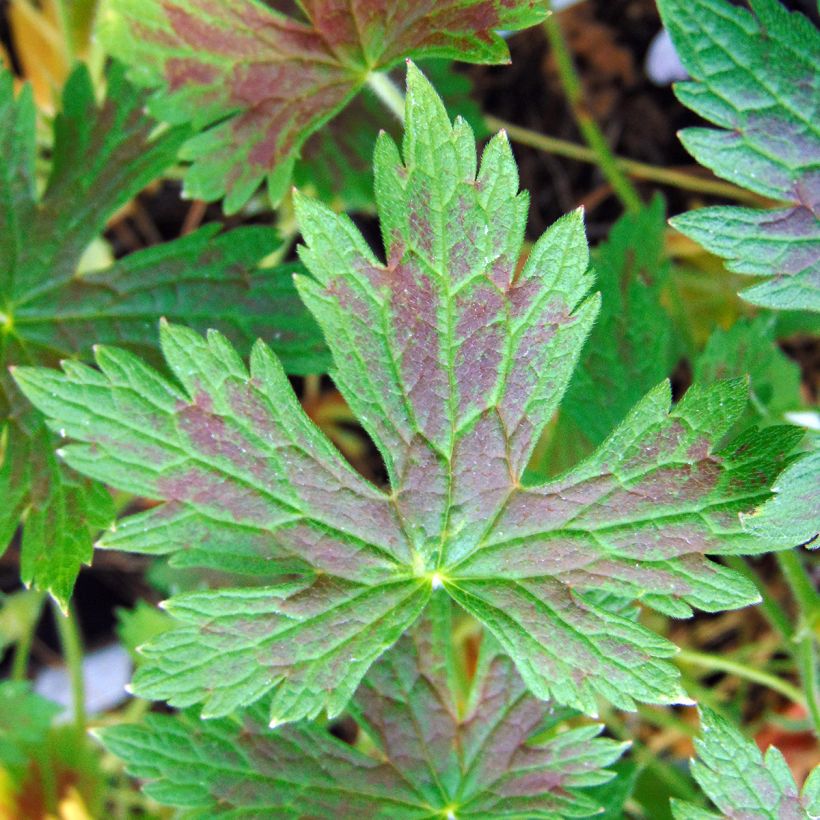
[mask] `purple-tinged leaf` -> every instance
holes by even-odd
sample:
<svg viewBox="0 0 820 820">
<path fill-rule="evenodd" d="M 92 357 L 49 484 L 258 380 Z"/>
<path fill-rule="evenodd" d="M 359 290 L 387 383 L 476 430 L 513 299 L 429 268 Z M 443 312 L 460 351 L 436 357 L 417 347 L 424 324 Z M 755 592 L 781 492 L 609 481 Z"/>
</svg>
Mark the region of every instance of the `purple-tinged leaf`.
<svg viewBox="0 0 820 820">
<path fill-rule="evenodd" d="M 455 692 L 459 657 L 454 651 L 448 601 L 439 592 L 426 615 L 370 670 L 351 707 L 359 726 L 375 748 L 373 755 L 343 744 L 322 727 L 305 723 L 269 730 L 264 710 L 257 705 L 236 717 L 204 722 L 193 712 L 176 716 L 150 715 L 142 725 L 120 725 L 99 732 L 106 747 L 124 759 L 130 773 L 148 781 L 145 791 L 161 803 L 232 817 L 287 816 L 406 818 L 443 817 L 485 818 L 508 817 L 553 818 L 590 816 L 600 809 L 583 788 L 607 782 L 613 775 L 605 768 L 619 757 L 626 744 L 596 737 L 602 728 L 594 724 L 570 729 L 547 719 L 548 706 L 528 694 L 511 661 L 500 654 L 490 638 L 485 638 L 475 674 L 463 699 Z"/>
<path fill-rule="evenodd" d="M 243 0 L 116 0 L 110 4 L 104 31 L 111 52 L 130 65 L 135 81 L 162 90 L 154 102 L 154 113 L 171 123 L 190 122 L 200 133 L 185 145 L 183 156 L 194 162 L 185 179 L 189 196 L 211 200 L 224 196 L 227 213 L 239 210 L 266 178 L 274 202 L 285 192 L 295 161 L 305 140 L 349 103 L 366 82 L 370 73 L 392 67 L 406 57 L 442 57 L 480 63 L 507 62 L 508 49 L 496 31 L 520 29 L 537 23 L 546 17 L 546 7 L 536 0 L 307 0 L 299 4 L 300 12 L 282 11 L 282 4 Z"/>
<path fill-rule="evenodd" d="M 668 383 L 654 388 L 585 462 L 545 484 L 530 486 L 521 478 L 540 434 L 559 404 L 597 311 L 580 212 L 561 219 L 535 244 L 523 269 L 516 274 L 527 209 L 505 135 L 491 139 L 477 168 L 474 138 L 463 120 L 451 125 L 436 93 L 411 64 L 403 151 L 383 134 L 376 148 L 376 195 L 388 262 L 380 262 L 350 220 L 300 196 L 295 201 L 305 243 L 300 255 L 314 278 L 298 277 L 297 286 L 325 333 L 334 361 L 333 379 L 385 458 L 390 487 L 379 490 L 356 475 L 302 411 L 275 357 L 260 343 L 252 353 L 249 371 L 224 337 L 167 326 L 162 330 L 164 355 L 180 386 L 170 384 L 131 355 L 107 347 L 97 351 L 98 371 L 69 362 L 64 371 L 23 370 L 16 377 L 28 397 L 76 442 L 64 450 L 67 463 L 87 475 L 165 504 L 120 523 L 101 545 L 154 554 L 171 553 L 177 562 L 240 573 L 264 586 L 180 596 L 168 604 L 187 625 L 160 638 L 137 679 L 137 692 L 179 703 L 205 702 L 208 715 L 226 714 L 274 689 L 272 715 L 276 722 L 340 710 L 373 661 L 415 620 L 433 589 L 443 588 L 492 631 L 533 693 L 594 714 L 599 694 L 628 710 L 638 701 L 662 703 L 686 700 L 670 657 L 676 647 L 626 615 L 600 603 L 600 592 L 640 601 L 676 618 L 756 602 L 758 593 L 748 581 L 705 556 L 757 552 L 792 546 L 786 538 L 762 539 L 743 531 L 738 517 L 765 502 L 801 431 L 772 427 L 723 443 L 747 403 L 742 379 L 694 389 L 673 409 Z"/>
</svg>

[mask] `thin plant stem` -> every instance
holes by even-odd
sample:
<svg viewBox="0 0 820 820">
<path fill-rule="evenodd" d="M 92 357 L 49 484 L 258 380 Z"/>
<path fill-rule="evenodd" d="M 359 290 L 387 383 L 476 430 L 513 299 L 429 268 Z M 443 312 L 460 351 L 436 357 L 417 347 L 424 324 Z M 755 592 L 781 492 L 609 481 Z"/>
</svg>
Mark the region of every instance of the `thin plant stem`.
<svg viewBox="0 0 820 820">
<path fill-rule="evenodd" d="M 617 166 L 625 173 L 634 178 L 707 195 L 722 197 L 758 206 L 766 204 L 766 200 L 758 195 L 727 182 L 712 178 L 704 178 L 681 170 L 669 169 L 615 155 L 614 159 Z M 505 130 L 512 141 L 548 153 L 586 163 L 598 164 L 598 156 L 591 148 L 552 136 L 539 133 L 525 127 L 508 122 L 492 115 L 485 115 L 485 123 L 490 131 Z"/>
<path fill-rule="evenodd" d="M 368 86 L 391 113 L 403 124 L 405 119 L 405 96 L 401 90 L 385 72 L 371 71 L 366 81 Z"/>
<path fill-rule="evenodd" d="M 27 676 L 28 664 L 34 637 L 34 629 L 32 626 L 21 638 L 17 643 L 13 658 L 10 676 L 13 681 L 21 681 L 25 680 Z"/>
<path fill-rule="evenodd" d="M 724 556 L 723 561 L 732 569 L 743 575 L 755 585 L 761 596 L 760 610 L 771 626 L 788 642 L 792 641 L 794 630 L 788 616 L 781 606 L 771 595 L 756 573 L 743 558 L 736 556 Z"/>
<path fill-rule="evenodd" d="M 590 148 L 596 154 L 598 166 L 627 210 L 634 212 L 642 208 L 642 200 L 636 189 L 618 164 L 605 136 L 587 107 L 583 85 L 566 41 L 555 16 L 551 15 L 544 24 L 556 63 L 560 80 L 579 130 Z"/>
<path fill-rule="evenodd" d="M 82 642 L 74 611 L 70 607 L 66 615 L 54 601 L 53 612 L 65 661 L 67 666 L 70 682 L 75 726 L 80 734 L 84 733 L 86 728 L 85 695 Z"/>
<path fill-rule="evenodd" d="M 752 668 L 732 660 L 705 653 L 688 650 L 681 650 L 676 659 L 681 663 L 694 665 L 714 671 L 721 671 L 759 684 L 778 692 L 793 702 L 805 707 L 807 702 L 801 691 L 791 684 L 762 670 Z"/>
<path fill-rule="evenodd" d="M 818 653 L 814 631 L 820 620 L 820 598 L 806 572 L 797 549 L 776 553 L 778 564 L 797 604 L 799 620 L 793 641 L 796 645 L 796 657 L 802 685 L 805 692 L 806 706 L 810 716 L 815 734 L 820 738 L 820 671 L 818 667 Z"/>
</svg>

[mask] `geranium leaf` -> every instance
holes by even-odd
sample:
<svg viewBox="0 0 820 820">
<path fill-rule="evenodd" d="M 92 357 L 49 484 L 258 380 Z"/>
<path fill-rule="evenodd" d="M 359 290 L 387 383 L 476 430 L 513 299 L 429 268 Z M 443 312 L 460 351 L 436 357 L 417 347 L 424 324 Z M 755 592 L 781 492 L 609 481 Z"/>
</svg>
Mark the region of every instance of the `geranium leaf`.
<svg viewBox="0 0 820 820">
<path fill-rule="evenodd" d="M 186 131 L 174 128 L 152 139 L 156 124 L 144 114 L 145 96 L 125 82 L 123 69 L 114 65 L 107 75 L 107 99 L 98 107 L 88 72 L 82 65 L 73 72 L 64 90 L 62 112 L 56 117 L 51 169 L 44 193 L 37 195 L 34 175 L 35 113 L 29 86 L 15 97 L 11 73 L 0 74 L 0 412 L 0 552 L 4 551 L 21 519 L 26 522 L 22 538 L 22 580 L 48 590 L 65 606 L 80 566 L 91 559 L 93 532 L 109 524 L 113 514 L 108 494 L 58 463 L 53 453 L 53 436 L 10 379 L 10 365 L 56 365 L 60 359 L 89 356 L 92 341 L 123 343 L 144 353 L 157 349 L 156 319 L 163 314 L 199 327 L 218 326 L 245 349 L 259 336 L 270 338 L 290 369 L 318 372 L 325 366 L 322 336 L 299 302 L 291 278 L 298 266 L 264 270 L 258 265 L 278 245 L 272 229 L 249 227 L 218 235 L 218 226 L 206 226 L 190 236 L 130 255 L 104 270 L 83 274 L 80 258 L 114 213 L 173 162 Z"/>
<path fill-rule="evenodd" d="M 274 202 L 286 191 L 296 159 L 305 140 L 351 101 L 373 72 L 389 68 L 407 57 L 442 57 L 480 63 L 506 62 L 509 52 L 496 30 L 525 28 L 544 19 L 547 7 L 538 0 L 309 0 L 298 4 L 302 14 L 281 12 L 283 4 L 244 0 L 115 0 L 110 4 L 103 35 L 112 53 L 130 65 L 135 82 L 162 89 L 154 101 L 154 113 L 169 122 L 190 122 L 200 133 L 185 145 L 183 157 L 194 161 L 185 179 L 188 195 L 210 201 L 225 196 L 224 208 L 229 214 L 240 209 L 266 178 Z"/>
<path fill-rule="evenodd" d="M 179 384 L 171 384 L 130 354 L 109 347 L 97 349 L 97 369 L 71 363 L 62 372 L 20 368 L 16 378 L 29 399 L 75 442 L 64 449 L 65 462 L 86 475 L 165 504 L 122 522 L 101 540 L 104 547 L 175 556 L 178 561 L 244 574 L 259 585 L 173 597 L 167 606 L 188 625 L 159 638 L 135 681 L 136 692 L 182 705 L 204 702 L 206 715 L 223 715 L 274 690 L 271 713 L 275 722 L 340 711 L 373 661 L 417 618 L 434 588 L 442 587 L 493 632 L 533 693 L 594 714 L 597 694 L 630 709 L 636 700 L 661 703 L 685 700 L 669 657 L 676 647 L 591 594 L 599 591 L 636 599 L 673 616 L 743 606 L 757 600 L 757 592 L 744 578 L 707 559 L 704 554 L 754 553 L 793 545 L 787 538 L 759 539 L 742 531 L 738 515 L 761 504 L 802 432 L 774 427 L 721 443 L 747 403 L 742 379 L 694 389 L 672 410 L 668 383 L 654 388 L 585 462 L 547 483 L 529 487 L 521 478 L 539 435 L 558 406 L 597 311 L 581 213 L 560 219 L 536 244 L 520 274 L 516 272 L 528 206 L 505 135 L 490 140 L 478 170 L 474 138 L 463 120 L 451 125 L 441 102 L 423 76 L 410 65 L 404 155 L 386 134 L 376 148 L 376 194 L 388 262 L 380 262 L 349 219 L 302 197 L 295 199 L 305 244 L 300 254 L 314 278 L 299 277 L 298 288 L 325 332 L 334 360 L 333 379 L 384 457 L 391 487 L 383 492 L 359 477 L 303 413 L 277 360 L 261 342 L 253 349 L 249 370 L 224 337 L 167 325 L 161 330 L 164 355 Z"/>
<path fill-rule="evenodd" d="M 750 0 L 751 11 L 722 0 L 658 0 L 659 9 L 681 60 L 694 81 L 677 85 L 676 94 L 683 103 L 723 130 L 690 127 L 681 133 L 682 142 L 697 161 L 714 171 L 717 175 L 768 198 L 789 204 L 772 210 L 731 207 L 704 208 L 674 218 L 671 224 L 712 252 L 729 260 L 729 269 L 744 274 L 773 277 L 742 292 L 747 301 L 771 308 L 820 310 L 820 82 L 817 71 L 820 37 L 814 25 L 799 12 L 790 12 L 776 0 Z"/>
<path fill-rule="evenodd" d="M 756 744 L 745 738 L 730 722 L 703 706 L 701 710 L 701 737 L 696 741 L 697 757 L 691 764 L 692 774 L 705 793 L 719 810 L 719 814 L 673 800 L 674 820 L 717 820 L 722 817 L 731 820 L 809 820 L 820 815 L 820 767 L 816 768 L 806 782 L 801 793 L 785 760 L 779 750 L 771 745 L 763 756 Z"/>
<path fill-rule="evenodd" d="M 510 659 L 500 654 L 491 639 L 484 640 L 475 675 L 463 699 L 454 692 L 458 659 L 454 650 L 448 600 L 439 592 L 425 616 L 370 671 L 351 705 L 359 726 L 377 750 L 371 755 L 340 742 L 323 727 L 306 723 L 269 730 L 264 707 L 253 707 L 236 717 L 202 722 L 193 711 L 177 716 L 150 715 L 142 725 L 121 725 L 98 732 L 107 748 L 123 759 L 132 775 L 147 780 L 146 792 L 162 803 L 219 815 L 250 817 L 266 813 L 281 816 L 354 816 L 395 818 L 452 817 L 584 817 L 600 810 L 583 788 L 606 782 L 614 775 L 604 768 L 616 760 L 627 744 L 596 738 L 602 727 L 593 725 L 570 729 L 547 720 L 548 706 L 528 694 Z"/>
</svg>

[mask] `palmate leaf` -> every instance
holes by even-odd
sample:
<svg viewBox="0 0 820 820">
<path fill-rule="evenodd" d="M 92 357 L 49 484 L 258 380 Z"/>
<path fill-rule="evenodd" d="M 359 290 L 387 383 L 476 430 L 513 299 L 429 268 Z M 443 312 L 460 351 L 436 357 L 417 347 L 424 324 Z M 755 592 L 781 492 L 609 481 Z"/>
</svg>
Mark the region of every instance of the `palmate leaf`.
<svg viewBox="0 0 820 820">
<path fill-rule="evenodd" d="M 205 716 L 222 716 L 273 691 L 270 708 L 273 723 L 341 711 L 372 662 L 414 622 L 439 586 L 492 631 L 534 694 L 594 713 L 598 694 L 627 709 L 637 701 L 678 702 L 685 699 L 669 657 L 675 646 L 587 594 L 596 589 L 635 599 L 675 616 L 742 606 L 758 599 L 746 579 L 705 558 L 705 553 L 759 552 L 792 544 L 742 533 L 738 515 L 761 504 L 800 432 L 776 427 L 716 446 L 744 408 L 747 388 L 740 379 L 692 391 L 670 412 L 669 384 L 654 387 L 589 459 L 547 484 L 524 486 L 520 479 L 538 437 L 559 403 L 597 311 L 581 213 L 562 218 L 536 243 L 524 268 L 515 276 L 527 211 L 509 144 L 502 133 L 489 142 L 477 171 L 474 138 L 463 120 L 451 125 L 443 105 L 422 75 L 410 65 L 403 155 L 386 134 L 376 148 L 376 194 L 388 261 L 381 264 L 349 219 L 303 197 L 296 200 L 304 240 L 301 256 L 314 278 L 299 278 L 299 291 L 323 328 L 334 356 L 333 378 L 384 457 L 391 487 L 384 492 L 358 477 L 303 413 L 279 363 L 264 344 L 255 345 L 248 370 L 224 337 L 166 325 L 162 329 L 163 354 L 180 385 L 171 384 L 130 354 L 106 346 L 96 351 L 97 370 L 69 362 L 62 372 L 23 368 L 15 374 L 26 395 L 72 440 L 63 457 L 76 470 L 124 490 L 166 502 L 148 513 L 124 519 L 100 544 L 257 577 L 259 586 L 193 592 L 172 598 L 167 609 L 186 624 L 151 643 L 133 686 L 139 694 L 185 706 L 204 701 Z"/>
<path fill-rule="evenodd" d="M 161 314 L 201 327 L 219 327 L 245 348 L 258 336 L 269 337 L 290 368 L 323 369 L 322 338 L 298 300 L 290 277 L 295 268 L 262 270 L 258 264 L 278 244 L 272 229 L 246 227 L 218 236 L 218 226 L 206 226 L 190 236 L 130 255 L 104 270 L 84 274 L 79 272 L 81 256 L 116 211 L 173 162 L 185 132 L 177 128 L 152 139 L 156 124 L 143 113 L 145 97 L 125 82 L 123 70 L 114 65 L 109 73 L 107 100 L 98 108 L 87 69 L 77 67 L 64 89 L 62 113 L 56 118 L 51 173 L 44 192 L 38 197 L 35 184 L 35 111 L 30 87 L 15 97 L 10 73 L 0 75 L 0 497 L 0 552 L 6 548 L 22 516 L 26 523 L 22 538 L 22 580 L 48 590 L 64 605 L 69 597 L 80 565 L 91 558 L 93 532 L 110 523 L 113 513 L 107 492 L 56 462 L 51 433 L 16 388 L 7 367 L 22 364 L 56 365 L 60 359 L 89 355 L 91 342 L 124 343 L 143 352 L 156 347 L 156 320 Z"/>
<path fill-rule="evenodd" d="M 269 729 L 266 710 L 260 705 L 223 720 L 201 721 L 193 710 L 183 715 L 149 715 L 142 724 L 113 726 L 98 733 L 107 748 L 124 760 L 130 773 L 148 781 L 145 791 L 161 803 L 181 807 L 183 816 L 279 817 L 283 816 L 395 818 L 473 817 L 548 818 L 591 816 L 601 808 L 583 790 L 610 780 L 614 774 L 604 768 L 616 760 L 627 745 L 596 737 L 602 727 L 595 724 L 567 730 L 547 715 L 549 706 L 528 694 L 511 661 L 488 639 L 483 640 L 476 673 L 463 697 L 459 697 L 459 657 L 454 650 L 449 602 L 441 592 L 434 596 L 426 615 L 370 670 L 351 705 L 352 714 L 376 748 L 372 755 L 340 742 L 323 727 L 307 723 Z"/>
<path fill-rule="evenodd" d="M 298 4 L 255 0 L 112 0 L 102 29 L 109 50 L 132 67 L 132 76 L 138 83 L 162 89 L 152 103 L 155 114 L 166 121 L 191 123 L 201 133 L 186 144 L 182 155 L 193 162 L 184 182 L 189 196 L 213 201 L 224 196 L 226 213 L 238 211 L 266 178 L 271 197 L 277 202 L 288 186 L 295 161 L 305 140 L 351 101 L 373 72 L 390 68 L 406 57 L 441 57 L 479 63 L 506 62 L 510 55 L 497 29 L 521 29 L 545 19 L 546 7 L 541 0 L 302 0 Z"/>
<path fill-rule="evenodd" d="M 692 773 L 703 790 L 719 810 L 719 814 L 673 800 L 674 820 L 775 820 L 809 820 L 820 816 L 820 767 L 815 768 L 800 792 L 783 756 L 777 748 L 770 746 L 764 757 L 753 742 L 747 739 L 728 721 L 705 707 L 701 709 L 701 738 L 696 741 L 697 757 L 691 764 Z"/>
<path fill-rule="evenodd" d="M 773 277 L 742 292 L 743 297 L 754 304 L 781 309 L 807 309 L 820 311 L 820 80 L 817 65 L 820 49 L 820 35 L 812 23 L 799 12 L 789 12 L 776 0 L 749 0 L 751 11 L 722 0 L 657 0 L 661 14 L 682 62 L 695 81 L 676 85 L 676 94 L 683 103 L 723 130 L 690 127 L 680 134 L 684 145 L 697 160 L 719 176 L 769 198 L 789 204 L 772 210 L 712 206 L 673 218 L 672 225 L 710 251 L 729 260 L 728 269 L 745 274 Z"/>
</svg>

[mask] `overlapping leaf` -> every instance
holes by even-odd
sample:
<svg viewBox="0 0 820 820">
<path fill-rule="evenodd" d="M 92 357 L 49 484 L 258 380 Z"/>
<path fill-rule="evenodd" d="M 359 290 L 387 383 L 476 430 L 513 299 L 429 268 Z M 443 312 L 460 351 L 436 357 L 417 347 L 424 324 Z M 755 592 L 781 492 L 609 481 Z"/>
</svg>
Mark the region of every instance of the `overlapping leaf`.
<svg viewBox="0 0 820 820">
<path fill-rule="evenodd" d="M 789 204 L 772 210 L 731 207 L 706 208 L 674 218 L 674 226 L 715 253 L 729 260 L 729 269 L 745 274 L 773 277 L 742 292 L 743 297 L 756 304 L 777 308 L 820 310 L 820 80 L 817 69 L 820 52 L 820 35 L 812 23 L 798 12 L 789 12 L 776 0 L 750 0 L 751 11 L 723 0 L 659 0 L 659 9 L 682 61 L 695 82 L 676 85 L 676 93 L 682 102 L 721 129 L 693 128 L 682 131 L 681 140 L 697 161 L 713 170 L 717 175 L 769 198 Z"/>
<path fill-rule="evenodd" d="M 816 768 L 805 784 L 801 793 L 783 756 L 777 748 L 770 746 L 764 757 L 753 742 L 746 739 L 732 724 L 709 709 L 701 708 L 701 738 L 696 741 L 697 759 L 693 760 L 691 766 L 695 779 L 720 812 L 720 815 L 691 805 L 673 801 L 673 812 L 676 820 L 717 820 L 722 817 L 731 820 L 807 820 L 820 816 L 820 767 Z"/>
<path fill-rule="evenodd" d="M 226 212 L 238 211 L 266 178 L 274 202 L 285 192 L 298 153 L 307 138 L 349 103 L 374 71 L 390 68 L 406 57 L 443 57 L 471 62 L 506 62 L 508 49 L 496 30 L 527 28 L 545 18 L 546 6 L 538 0 L 305 0 L 297 4 L 252 0 L 114 0 L 109 5 L 104 37 L 113 54 L 131 65 L 136 81 L 163 90 L 154 103 L 155 114 L 169 122 L 189 122 L 203 132 L 186 144 L 183 155 L 194 162 L 185 179 L 189 196 L 212 200 L 225 196 Z"/>
<path fill-rule="evenodd" d="M 744 606 L 758 597 L 746 580 L 704 556 L 792 546 L 787 539 L 763 540 L 742 532 L 738 516 L 764 501 L 800 431 L 772 427 L 717 446 L 746 405 L 746 385 L 740 380 L 694 389 L 670 412 L 669 385 L 654 387 L 587 461 L 547 483 L 530 487 L 520 480 L 539 435 L 558 406 L 597 311 L 580 212 L 561 219 L 536 243 L 524 268 L 516 274 L 528 205 L 504 134 L 491 140 L 477 169 L 474 138 L 463 120 L 451 125 L 442 104 L 421 74 L 410 66 L 404 155 L 386 134 L 376 148 L 376 194 L 388 262 L 380 263 L 350 220 L 313 201 L 296 199 L 305 245 L 300 254 L 314 278 L 298 279 L 299 291 L 324 330 L 336 362 L 332 377 L 384 456 L 391 487 L 382 492 L 356 475 L 302 412 L 275 357 L 262 343 L 253 348 L 249 371 L 223 336 L 164 326 L 162 349 L 179 385 L 168 382 L 133 356 L 106 346 L 96 351 L 97 370 L 72 364 L 63 372 L 23 369 L 16 374 L 24 393 L 75 442 L 63 450 L 66 462 L 85 475 L 166 503 L 123 522 L 102 540 L 105 547 L 176 556 L 176 561 L 256 576 L 260 585 L 175 596 L 167 606 L 185 625 L 156 639 L 134 682 L 136 692 L 184 706 L 203 701 L 206 716 L 224 715 L 273 691 L 270 707 L 274 723 L 341 710 L 374 660 L 413 623 L 439 586 L 487 626 L 516 664 L 531 692 L 593 713 L 599 694 L 621 707 L 683 700 L 669 642 L 588 594 L 597 590 L 637 599 L 673 616 Z"/>
<path fill-rule="evenodd" d="M 55 364 L 61 359 L 89 354 L 92 342 L 121 342 L 142 350 L 156 347 L 156 319 L 163 314 L 200 326 L 219 326 L 240 344 L 261 336 L 271 339 L 290 365 L 319 369 L 323 363 L 321 338 L 296 298 L 289 270 L 261 270 L 258 263 L 277 245 L 272 230 L 248 227 L 218 237 L 215 225 L 206 227 L 191 236 L 131 255 L 103 271 L 87 274 L 78 272 L 83 253 L 115 211 L 172 163 L 185 133 L 178 129 L 152 139 L 155 123 L 143 113 L 145 98 L 125 82 L 122 70 L 115 66 L 108 76 L 108 100 L 98 109 L 87 70 L 79 67 L 64 89 L 62 113 L 56 119 L 51 173 L 44 194 L 37 196 L 34 174 L 35 144 L 35 112 L 30 87 L 15 97 L 10 73 L 0 77 L 0 424 L 0 551 L 5 549 L 22 516 L 27 520 L 22 539 L 22 574 L 25 581 L 48 589 L 64 604 L 70 594 L 79 566 L 91 558 L 92 532 L 110 522 L 112 515 L 108 493 L 56 463 L 51 435 L 38 415 L 20 395 L 6 369 L 13 364 Z"/>
<path fill-rule="evenodd" d="M 393 818 L 478 817 L 585 817 L 596 813 L 600 807 L 582 789 L 608 781 L 613 775 L 604 768 L 618 758 L 626 744 L 596 737 L 602 727 L 593 725 L 567 730 L 547 718 L 548 706 L 528 694 L 511 661 L 499 653 L 491 640 L 484 641 L 475 674 L 464 697 L 459 697 L 459 659 L 453 647 L 449 600 L 440 593 L 432 600 L 429 613 L 370 670 L 351 707 L 358 724 L 376 747 L 373 755 L 344 744 L 320 726 L 307 723 L 269 729 L 264 708 L 256 706 L 233 718 L 201 722 L 194 712 L 176 716 L 150 715 L 142 725 L 120 725 L 99 732 L 106 747 L 124 760 L 130 773 L 148 781 L 146 792 L 162 803 L 215 817 L 224 814 L 234 817 L 289 816 Z"/>
</svg>

